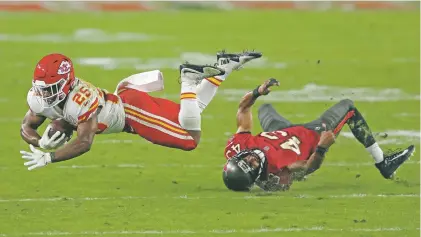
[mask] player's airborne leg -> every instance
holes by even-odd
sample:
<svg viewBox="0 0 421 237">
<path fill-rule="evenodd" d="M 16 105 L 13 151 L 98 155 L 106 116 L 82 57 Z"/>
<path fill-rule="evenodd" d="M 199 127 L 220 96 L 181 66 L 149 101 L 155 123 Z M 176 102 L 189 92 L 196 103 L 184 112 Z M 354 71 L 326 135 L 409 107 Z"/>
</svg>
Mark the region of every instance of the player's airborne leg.
<svg viewBox="0 0 421 237">
<path fill-rule="evenodd" d="M 345 124 L 348 124 L 351 131 L 356 139 L 362 144 L 371 155 L 375 161 L 375 165 L 383 176 L 385 178 L 391 178 L 395 171 L 413 154 L 415 147 L 412 145 L 405 149 L 388 154 L 384 154 L 375 139 L 366 121 L 350 99 L 345 99 L 337 103 L 322 114 L 320 118 L 303 125 L 308 128 L 319 132 L 326 130 L 332 130 L 337 136 Z M 287 120 L 278 114 L 276 112 L 270 105 L 262 105 L 259 111 L 259 118 L 263 129 L 269 129 L 269 127 L 280 127 L 285 126 Z"/>
<path fill-rule="evenodd" d="M 183 128 L 192 136 L 197 145 L 200 141 L 201 129 L 201 110 L 198 103 L 197 98 L 197 85 L 202 79 L 217 76 L 223 75 L 225 72 L 221 69 L 215 67 L 207 66 L 201 66 L 189 64 L 184 64 L 180 66 L 181 85 L 180 102 L 180 110 L 178 115 L 178 119 L 182 128 Z"/>
<path fill-rule="evenodd" d="M 181 105 L 166 99 L 153 97 L 144 92 L 135 89 L 127 88 L 121 88 L 119 95 L 123 103 L 126 116 L 126 126 L 125 131 L 137 134 L 151 142 L 163 146 L 185 150 L 192 150 L 197 146 L 198 142 L 188 130 L 193 130 L 200 129 L 200 113 L 196 99 L 196 82 L 202 78 L 223 75 L 224 71 L 212 66 L 203 66 L 197 65 L 185 64 L 180 66 L 180 71 L 182 82 L 182 96 Z"/>
<path fill-rule="evenodd" d="M 216 94 L 219 87 L 226 79 L 231 73 L 234 70 L 238 70 L 246 63 L 254 59 L 260 58 L 262 55 L 261 53 L 252 51 L 246 51 L 242 53 L 227 53 L 224 51 L 217 53 L 217 66 L 225 71 L 225 74 L 218 76 L 210 77 L 205 79 L 201 81 L 197 88 L 197 100 L 201 113 L 204 110 Z"/>
<path fill-rule="evenodd" d="M 208 66 L 188 64 L 184 64 L 180 66 L 181 85 L 180 104 L 174 102 L 166 99 L 153 97 L 144 92 L 134 89 L 122 85 L 118 93 L 123 103 L 126 116 L 126 131 L 137 134 L 149 141 L 155 144 L 185 150 L 194 150 L 199 143 L 201 127 L 201 113 L 210 102 L 216 93 L 218 87 L 233 70 L 237 69 L 250 60 L 261 57 L 261 53 L 251 52 L 246 52 L 238 54 L 227 54 L 223 52 L 218 54 L 217 58 L 219 62 L 217 66 Z"/>
<path fill-rule="evenodd" d="M 223 51 L 217 54 L 217 64 L 218 68 L 224 71 L 224 74 L 205 78 L 194 76 L 198 72 L 196 66 L 185 64 L 180 67 L 181 79 L 181 93 L 180 100 L 181 109 L 179 115 L 179 120 L 181 125 L 184 129 L 188 130 L 190 135 L 194 138 L 197 143 L 200 141 L 200 132 L 201 128 L 200 124 L 201 118 L 201 114 L 216 94 L 217 90 L 223 81 L 225 81 L 229 74 L 234 70 L 238 70 L 246 63 L 254 59 L 260 58 L 262 54 L 258 52 L 250 51 L 246 51 L 242 53 L 227 53 Z"/>
</svg>

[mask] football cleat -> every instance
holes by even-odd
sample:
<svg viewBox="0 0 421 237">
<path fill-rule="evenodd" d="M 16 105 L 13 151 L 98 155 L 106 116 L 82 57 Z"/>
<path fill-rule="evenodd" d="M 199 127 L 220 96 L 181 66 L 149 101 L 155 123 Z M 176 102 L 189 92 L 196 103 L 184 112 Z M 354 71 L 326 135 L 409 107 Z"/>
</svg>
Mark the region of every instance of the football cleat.
<svg viewBox="0 0 421 237">
<path fill-rule="evenodd" d="M 241 69 L 244 64 L 254 59 L 260 58 L 262 55 L 262 53 L 253 51 L 245 51 L 241 53 L 227 53 L 224 51 L 222 51 L 217 53 L 217 65 L 220 69 L 221 68 L 227 72 L 230 72 L 234 70 L 238 70 Z"/>
<path fill-rule="evenodd" d="M 384 156 L 384 160 L 380 163 L 376 163 L 375 165 L 379 170 L 383 177 L 387 179 L 391 179 L 395 173 L 398 168 L 407 160 L 408 160 L 413 153 L 414 153 L 415 149 L 414 145 L 412 145 L 407 148 L 403 150 L 394 151 L 389 154 Z"/>
<path fill-rule="evenodd" d="M 200 83 L 202 79 L 210 77 L 218 76 L 226 74 L 224 70 L 220 68 L 208 65 L 197 65 L 191 64 L 185 63 L 187 64 L 181 64 L 179 68 L 182 82 L 183 81 L 190 81 L 195 83 L 196 84 Z"/>
</svg>

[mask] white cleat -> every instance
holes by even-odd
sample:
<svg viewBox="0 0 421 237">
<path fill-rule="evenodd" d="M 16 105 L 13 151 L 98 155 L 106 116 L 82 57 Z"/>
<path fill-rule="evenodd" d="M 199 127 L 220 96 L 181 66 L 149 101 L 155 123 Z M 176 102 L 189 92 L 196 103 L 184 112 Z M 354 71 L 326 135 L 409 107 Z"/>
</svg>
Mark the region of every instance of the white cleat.
<svg viewBox="0 0 421 237">
<path fill-rule="evenodd" d="M 244 64 L 254 59 L 260 58 L 262 55 L 262 53 L 253 51 L 245 51 L 241 53 L 227 53 L 224 51 L 222 51 L 217 53 L 217 66 L 227 72 L 232 72 L 233 70 L 237 70 L 241 69 Z"/>
<path fill-rule="evenodd" d="M 226 74 L 224 70 L 220 68 L 208 65 L 201 65 L 187 64 L 181 64 L 179 68 L 182 82 L 190 82 L 196 84 L 200 83 L 204 78 L 206 78 L 223 75 Z"/>
</svg>

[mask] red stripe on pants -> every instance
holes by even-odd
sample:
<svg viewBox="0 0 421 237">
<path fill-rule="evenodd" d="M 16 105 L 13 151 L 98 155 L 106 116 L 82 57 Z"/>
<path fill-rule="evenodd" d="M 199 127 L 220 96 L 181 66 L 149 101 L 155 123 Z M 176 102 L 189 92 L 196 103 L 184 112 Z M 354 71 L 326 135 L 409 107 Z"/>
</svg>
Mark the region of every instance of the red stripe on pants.
<svg viewBox="0 0 421 237">
<path fill-rule="evenodd" d="M 349 111 L 345 116 L 334 130 L 334 133 L 335 135 L 340 132 L 344 125 L 347 121 L 349 119 L 353 116 L 354 116 L 355 112 L 353 111 Z"/>
</svg>

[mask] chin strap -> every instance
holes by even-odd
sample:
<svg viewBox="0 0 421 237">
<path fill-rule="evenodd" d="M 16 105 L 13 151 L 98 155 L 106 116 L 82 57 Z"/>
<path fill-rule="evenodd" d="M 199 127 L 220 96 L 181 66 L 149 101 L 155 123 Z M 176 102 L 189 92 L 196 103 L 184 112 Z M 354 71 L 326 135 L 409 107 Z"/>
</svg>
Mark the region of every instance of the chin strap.
<svg viewBox="0 0 421 237">
<path fill-rule="evenodd" d="M 256 180 L 260 180 L 259 179 L 264 170 L 266 161 L 266 158 L 264 154 L 261 150 L 257 149 L 254 149 L 253 152 L 254 153 L 258 156 L 260 160 L 260 164 L 258 174 L 256 178 Z"/>
</svg>

